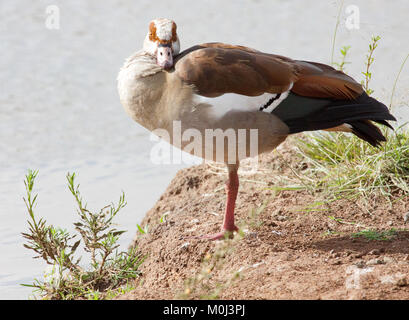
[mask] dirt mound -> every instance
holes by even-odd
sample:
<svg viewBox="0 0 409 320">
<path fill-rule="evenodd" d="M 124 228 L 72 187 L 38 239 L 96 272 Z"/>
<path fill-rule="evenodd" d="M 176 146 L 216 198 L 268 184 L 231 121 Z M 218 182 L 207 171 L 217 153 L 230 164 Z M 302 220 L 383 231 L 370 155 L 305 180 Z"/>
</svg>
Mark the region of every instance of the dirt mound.
<svg viewBox="0 0 409 320">
<path fill-rule="evenodd" d="M 328 203 L 319 198 L 319 194 L 300 189 L 278 190 L 274 188 L 281 176 L 292 174 L 290 166 L 302 170 L 305 165 L 297 157 L 289 145 L 284 144 L 277 152 L 261 156 L 257 175 L 240 175 L 240 186 L 236 209 L 237 224 L 244 231 L 233 239 L 214 242 L 192 238 L 195 236 L 218 232 L 222 222 L 225 202 L 224 184 L 226 176 L 221 167 L 202 165 L 179 171 L 154 207 L 147 214 L 141 225 L 148 226 L 148 233 L 136 235 L 134 244 L 146 258 L 141 267 L 143 275 L 137 282 L 135 290 L 118 297 L 122 299 L 190 299 L 207 298 L 230 299 L 409 299 L 409 232 L 405 231 L 404 214 L 409 211 L 409 197 L 403 197 L 393 202 L 381 197 L 360 201 L 341 199 Z"/>
</svg>

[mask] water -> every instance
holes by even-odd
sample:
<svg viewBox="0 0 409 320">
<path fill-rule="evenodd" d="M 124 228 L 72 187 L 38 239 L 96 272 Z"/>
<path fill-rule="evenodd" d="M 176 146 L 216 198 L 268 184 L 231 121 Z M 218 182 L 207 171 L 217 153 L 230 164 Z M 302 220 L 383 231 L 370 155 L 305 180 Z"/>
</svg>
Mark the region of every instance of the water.
<svg viewBox="0 0 409 320">
<path fill-rule="evenodd" d="M 118 199 L 123 189 L 128 203 L 117 219 L 119 229 L 128 230 L 120 242 L 124 250 L 133 237 L 138 223 L 164 190 L 177 170 L 187 165 L 157 166 L 150 162 L 149 154 L 154 142 L 149 141 L 149 133 L 131 120 L 121 108 L 116 90 L 116 75 L 125 58 L 141 47 L 150 20 L 157 17 L 172 17 L 177 23 L 182 49 L 198 43 L 216 41 L 245 45 L 298 59 L 318 61 L 328 63 L 331 55 L 331 44 L 339 3 L 335 1 L 273 1 L 269 0 L 224 2 L 148 1 L 115 0 L 107 1 L 30 1 L 2 0 L 0 4 L 0 226 L 0 299 L 27 299 L 32 290 L 19 285 L 40 277 L 45 267 L 42 261 L 32 259 L 32 254 L 22 246 L 21 232 L 27 231 L 27 215 L 22 198 L 25 194 L 23 180 L 28 168 L 39 169 L 35 190 L 39 195 L 36 213 L 54 225 L 72 229 L 72 223 L 75 219 L 75 203 L 66 186 L 65 177 L 68 171 L 77 173 L 82 193 L 91 209 L 97 209 Z M 393 83 L 403 60 L 409 52 L 407 15 L 409 11 L 408 0 L 386 1 L 369 1 L 357 0 L 353 2 L 360 8 L 360 30 L 348 30 L 344 22 L 347 15 L 343 12 L 337 36 L 335 60 L 340 60 L 339 47 L 346 45 L 352 45 L 346 71 L 359 80 L 371 34 L 380 34 L 382 38 L 376 52 L 371 86 L 375 91 L 374 95 L 389 104 Z M 408 65 L 400 76 L 394 99 L 396 113 L 402 121 L 408 118 L 407 90 L 409 86 Z M 60 30 L 46 29 L 46 7 L 52 3 L 60 8 Z"/>
</svg>

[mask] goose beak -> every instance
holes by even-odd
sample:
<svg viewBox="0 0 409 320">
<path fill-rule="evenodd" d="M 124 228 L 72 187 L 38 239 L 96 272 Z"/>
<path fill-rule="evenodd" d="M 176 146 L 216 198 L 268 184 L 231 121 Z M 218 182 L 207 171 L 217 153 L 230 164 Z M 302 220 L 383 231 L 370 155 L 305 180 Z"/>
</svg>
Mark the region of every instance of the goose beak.
<svg viewBox="0 0 409 320">
<path fill-rule="evenodd" d="M 173 54 L 171 46 L 165 45 L 159 45 L 157 51 L 157 63 L 161 68 L 166 69 L 170 69 L 173 65 Z"/>
</svg>

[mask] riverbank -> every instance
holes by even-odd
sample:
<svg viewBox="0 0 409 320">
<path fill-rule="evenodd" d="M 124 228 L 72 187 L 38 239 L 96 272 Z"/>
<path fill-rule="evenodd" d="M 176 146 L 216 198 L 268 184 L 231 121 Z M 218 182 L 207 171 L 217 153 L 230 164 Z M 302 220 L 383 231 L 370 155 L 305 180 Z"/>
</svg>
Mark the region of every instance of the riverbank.
<svg viewBox="0 0 409 320">
<path fill-rule="evenodd" d="M 135 289 L 116 298 L 121 299 L 198 299 L 202 298 L 231 299 L 409 299 L 409 233 L 405 216 L 409 210 L 409 197 L 398 193 L 391 201 L 380 195 L 356 199 L 340 198 L 329 203 L 321 189 L 313 191 L 286 185 L 287 178 L 308 168 L 293 145 L 292 137 L 275 151 L 260 157 L 259 169 L 255 175 L 241 175 L 236 212 L 237 223 L 242 231 L 234 239 L 214 242 L 196 239 L 192 237 L 219 231 L 222 220 L 225 200 L 224 183 L 226 176 L 222 167 L 205 164 L 180 170 L 152 209 L 148 211 L 141 225 L 148 232 L 136 234 L 133 244 L 146 258 L 140 268 L 142 275 L 135 284 Z"/>
</svg>

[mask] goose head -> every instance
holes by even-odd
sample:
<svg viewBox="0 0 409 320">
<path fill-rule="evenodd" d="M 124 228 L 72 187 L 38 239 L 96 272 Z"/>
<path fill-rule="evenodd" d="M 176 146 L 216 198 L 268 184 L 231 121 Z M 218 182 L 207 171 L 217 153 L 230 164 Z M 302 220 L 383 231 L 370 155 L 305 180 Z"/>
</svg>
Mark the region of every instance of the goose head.
<svg viewBox="0 0 409 320">
<path fill-rule="evenodd" d="M 176 30 L 177 28 L 175 22 L 169 19 L 160 18 L 151 21 L 149 25 L 149 29 L 144 41 L 143 50 L 148 53 L 156 57 L 157 64 L 164 69 L 170 69 L 173 65 L 173 57 L 179 53 L 180 49 L 180 45 Z"/>
</svg>

